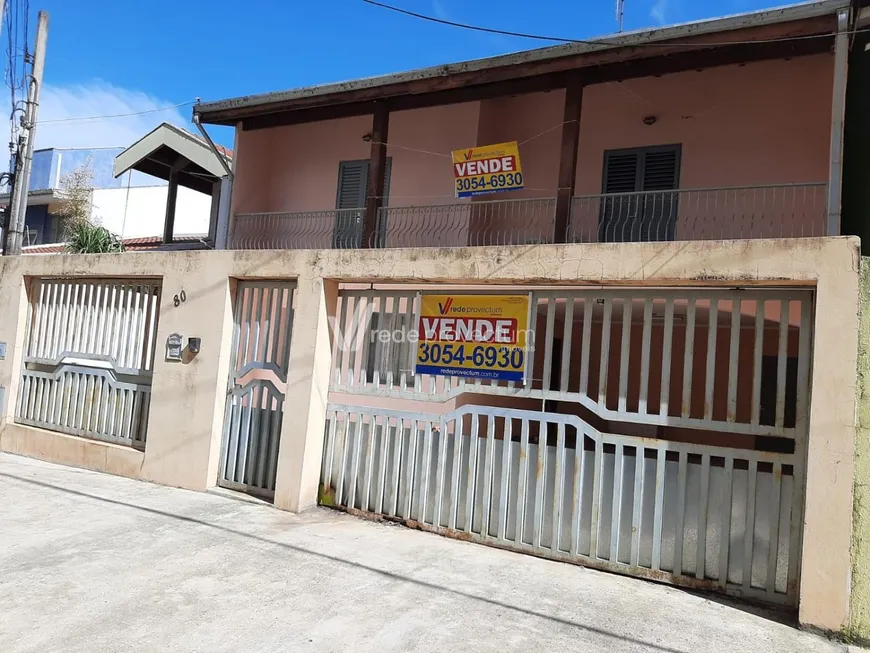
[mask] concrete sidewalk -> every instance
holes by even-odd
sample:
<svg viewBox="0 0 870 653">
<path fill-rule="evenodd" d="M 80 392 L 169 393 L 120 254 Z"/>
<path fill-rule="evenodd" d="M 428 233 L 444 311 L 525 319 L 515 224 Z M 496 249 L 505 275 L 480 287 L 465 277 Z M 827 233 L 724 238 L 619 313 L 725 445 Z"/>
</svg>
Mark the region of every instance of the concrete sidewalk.
<svg viewBox="0 0 870 653">
<path fill-rule="evenodd" d="M 371 523 L 321 508 L 296 516 L 255 502 L 214 494 L 199 494 L 0 454 L 0 650 L 4 652 L 239 651 L 545 651 L 687 653 L 824 652 L 845 651 L 845 647 L 747 612 L 672 588 L 443 538 L 395 526 Z"/>
</svg>

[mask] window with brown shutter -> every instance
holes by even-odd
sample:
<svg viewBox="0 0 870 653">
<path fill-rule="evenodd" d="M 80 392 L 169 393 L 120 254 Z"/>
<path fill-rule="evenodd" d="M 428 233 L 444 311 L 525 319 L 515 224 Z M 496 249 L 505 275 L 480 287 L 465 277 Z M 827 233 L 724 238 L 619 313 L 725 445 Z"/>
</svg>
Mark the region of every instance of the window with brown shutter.
<svg viewBox="0 0 870 653">
<path fill-rule="evenodd" d="M 670 145 L 605 151 L 602 191 L 605 196 L 602 200 L 599 227 L 599 241 L 606 242 L 662 241 L 674 239 L 678 201 L 676 190 L 679 185 L 679 174 L 681 145 Z"/>
<path fill-rule="evenodd" d="M 362 226 L 368 186 L 369 160 L 365 160 L 343 161 L 339 163 L 338 184 L 336 206 L 337 211 L 335 225 L 333 233 L 333 248 L 344 249 L 361 247 Z M 384 189 L 384 206 L 388 206 L 386 199 L 389 195 L 389 191 L 391 172 L 391 158 L 387 158 Z"/>
</svg>

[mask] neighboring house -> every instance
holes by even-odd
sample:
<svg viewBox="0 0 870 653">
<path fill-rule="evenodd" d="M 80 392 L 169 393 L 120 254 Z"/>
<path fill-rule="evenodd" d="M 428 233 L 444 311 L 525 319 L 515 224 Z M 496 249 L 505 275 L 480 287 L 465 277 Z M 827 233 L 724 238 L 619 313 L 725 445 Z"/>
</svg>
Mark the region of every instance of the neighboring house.
<svg viewBox="0 0 870 653">
<path fill-rule="evenodd" d="M 122 170 L 115 171 L 115 161 L 141 142 L 129 148 L 53 148 L 37 150 L 34 155 L 25 222 L 24 247 L 62 242 L 63 238 L 63 223 L 56 213 L 62 192 L 64 177 L 79 166 L 89 165 L 93 173 L 91 219 L 124 239 L 162 238 L 169 192 L 169 180 L 159 177 L 160 170 L 151 170 L 154 174 L 147 174 L 131 165 Z M 177 190 L 174 232 L 180 236 L 203 238 L 208 236 L 212 201 L 210 184 L 200 183 L 194 188 L 182 184 Z M 164 124 L 148 134 L 170 134 L 195 143 L 195 149 L 203 149 L 206 156 L 213 157 L 204 142 L 183 130 Z M 0 197 L 0 205 L 8 201 L 8 193 Z"/>
</svg>

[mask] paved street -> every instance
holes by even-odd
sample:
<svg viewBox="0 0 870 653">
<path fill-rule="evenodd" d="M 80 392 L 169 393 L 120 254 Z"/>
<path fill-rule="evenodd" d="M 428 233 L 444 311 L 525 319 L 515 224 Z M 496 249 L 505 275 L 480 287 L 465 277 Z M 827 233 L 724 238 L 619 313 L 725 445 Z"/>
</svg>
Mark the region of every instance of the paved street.
<svg viewBox="0 0 870 653">
<path fill-rule="evenodd" d="M 39 652 L 206 651 L 545 651 L 687 653 L 824 652 L 845 651 L 844 647 L 740 609 L 672 588 L 452 540 L 395 526 L 368 522 L 320 508 L 298 517 L 255 502 L 218 494 L 189 492 L 0 454 L 0 651 L 7 653 Z"/>
</svg>

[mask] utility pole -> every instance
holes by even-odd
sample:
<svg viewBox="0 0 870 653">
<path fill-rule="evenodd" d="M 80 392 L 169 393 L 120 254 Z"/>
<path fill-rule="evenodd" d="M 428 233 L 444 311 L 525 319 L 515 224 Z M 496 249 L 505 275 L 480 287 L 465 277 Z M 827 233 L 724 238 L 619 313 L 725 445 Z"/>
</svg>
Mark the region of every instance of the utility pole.
<svg viewBox="0 0 870 653">
<path fill-rule="evenodd" d="M 39 98 L 43 77 L 48 30 L 48 12 L 40 11 L 38 15 L 38 22 L 31 77 L 28 89 L 28 99 L 18 145 L 10 204 L 11 212 L 5 250 L 5 255 L 16 255 L 21 253 L 26 212 L 28 189 L 32 163 L 36 125 L 38 118 Z"/>
<path fill-rule="evenodd" d="M 5 237 L 8 232 L 11 207 L 9 204 L 0 214 L 0 250 L 5 250 Z M 0 0 L 0 28 L 2 28 L 2 22 L 5 11 L 6 0 Z M 11 175 L 5 175 L 8 181 L 11 177 Z M 0 252 L 1 255 L 4 252 Z"/>
</svg>

